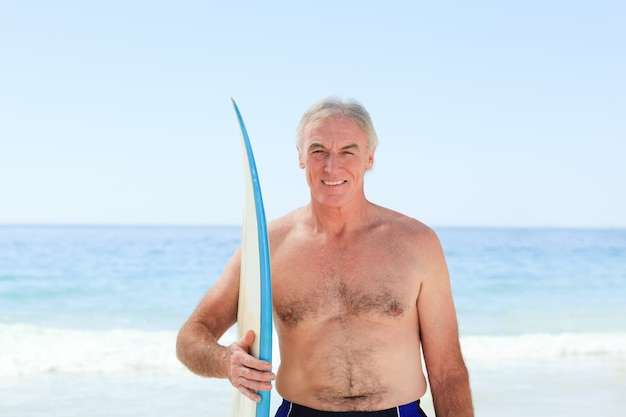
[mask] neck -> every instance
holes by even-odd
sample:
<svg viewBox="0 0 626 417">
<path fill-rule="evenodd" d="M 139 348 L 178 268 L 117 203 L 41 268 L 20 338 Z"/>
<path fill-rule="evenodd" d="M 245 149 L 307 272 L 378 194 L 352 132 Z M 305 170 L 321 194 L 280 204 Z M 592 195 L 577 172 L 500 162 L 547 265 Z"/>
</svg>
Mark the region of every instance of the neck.
<svg viewBox="0 0 626 417">
<path fill-rule="evenodd" d="M 313 201 L 310 204 L 312 220 L 312 224 L 315 231 L 329 236 L 340 237 L 351 232 L 362 228 L 368 221 L 371 205 L 365 198 L 357 203 L 353 203 L 348 206 L 340 207 L 327 207 Z"/>
</svg>

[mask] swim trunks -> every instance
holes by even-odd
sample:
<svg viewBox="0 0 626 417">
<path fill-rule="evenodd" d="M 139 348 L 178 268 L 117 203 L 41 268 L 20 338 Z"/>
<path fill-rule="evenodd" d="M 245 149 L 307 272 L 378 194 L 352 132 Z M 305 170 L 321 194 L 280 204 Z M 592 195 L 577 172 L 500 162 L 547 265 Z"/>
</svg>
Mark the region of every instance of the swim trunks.
<svg viewBox="0 0 626 417">
<path fill-rule="evenodd" d="M 420 401 L 418 400 L 412 403 L 380 411 L 358 411 L 338 412 L 320 411 L 296 404 L 284 400 L 276 413 L 276 417 L 426 417 L 426 415 L 420 407 Z"/>
</svg>

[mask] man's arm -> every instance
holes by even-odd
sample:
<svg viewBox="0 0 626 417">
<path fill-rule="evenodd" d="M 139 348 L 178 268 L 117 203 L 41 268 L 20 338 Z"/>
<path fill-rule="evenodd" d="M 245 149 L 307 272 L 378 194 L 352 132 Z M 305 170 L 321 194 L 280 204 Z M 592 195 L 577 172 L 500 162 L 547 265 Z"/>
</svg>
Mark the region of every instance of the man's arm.
<svg viewBox="0 0 626 417">
<path fill-rule="evenodd" d="M 448 270 L 440 243 L 434 232 L 431 231 L 422 246 L 424 273 L 418 301 L 418 309 L 421 341 L 435 410 L 437 417 L 474 417 L 469 381 L 469 376 L 461 353 L 458 332 L 456 313 L 453 301 Z"/>
<path fill-rule="evenodd" d="M 240 251 L 237 251 L 226 267 L 221 277 L 203 298 L 196 309 L 181 329 L 178 335 L 176 348 L 178 359 L 194 373 L 207 377 L 228 378 L 233 385 L 249 398 L 255 401 L 260 401 L 260 396 L 254 391 L 263 390 L 272 390 L 270 381 L 274 379 L 270 363 L 256 359 L 248 353 L 255 336 L 251 330 L 241 339 L 229 346 L 219 345 L 218 340 L 236 322 L 237 316 L 240 262 Z"/>
</svg>

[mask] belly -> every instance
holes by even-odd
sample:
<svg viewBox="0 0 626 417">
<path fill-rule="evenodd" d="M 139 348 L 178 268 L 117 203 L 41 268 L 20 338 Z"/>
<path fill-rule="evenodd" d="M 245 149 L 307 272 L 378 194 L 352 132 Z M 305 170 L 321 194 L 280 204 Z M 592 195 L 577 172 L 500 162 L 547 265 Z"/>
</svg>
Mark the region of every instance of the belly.
<svg viewBox="0 0 626 417">
<path fill-rule="evenodd" d="M 281 365 L 277 375 L 276 388 L 283 398 L 308 407 L 328 411 L 370 411 L 384 409 L 414 401 L 423 395 L 426 389 L 426 381 L 422 371 L 419 338 L 416 327 L 407 328 L 396 321 L 392 324 L 344 316 L 318 326 L 299 326 L 298 330 L 290 329 L 283 331 L 278 327 L 281 355 Z"/>
</svg>

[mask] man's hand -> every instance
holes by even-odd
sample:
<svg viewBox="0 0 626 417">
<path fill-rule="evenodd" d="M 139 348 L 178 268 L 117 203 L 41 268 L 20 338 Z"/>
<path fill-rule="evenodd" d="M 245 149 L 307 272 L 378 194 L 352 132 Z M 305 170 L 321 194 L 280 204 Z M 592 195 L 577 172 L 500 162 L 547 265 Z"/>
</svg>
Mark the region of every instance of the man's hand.
<svg viewBox="0 0 626 417">
<path fill-rule="evenodd" d="M 229 379 L 232 385 L 247 397 L 256 402 L 261 401 L 261 397 L 255 391 L 268 391 L 272 389 L 271 381 L 275 380 L 275 374 L 271 372 L 272 368 L 271 363 L 257 359 L 249 354 L 250 347 L 255 339 L 255 333 L 250 329 L 243 338 L 232 344 L 229 348 L 230 353 L 229 374 Z"/>
</svg>

